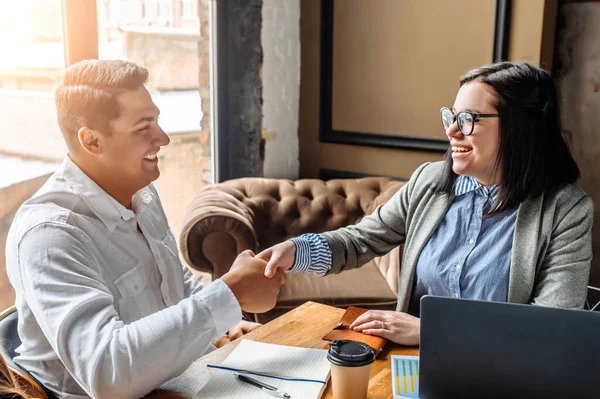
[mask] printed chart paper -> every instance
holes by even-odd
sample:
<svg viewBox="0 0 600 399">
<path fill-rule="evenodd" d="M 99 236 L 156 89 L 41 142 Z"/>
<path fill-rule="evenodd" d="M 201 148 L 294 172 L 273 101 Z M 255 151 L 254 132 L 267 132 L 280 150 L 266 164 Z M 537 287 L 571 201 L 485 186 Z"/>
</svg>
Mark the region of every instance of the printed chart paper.
<svg viewBox="0 0 600 399">
<path fill-rule="evenodd" d="M 392 355 L 391 361 L 392 375 L 392 390 L 394 395 L 394 399 L 408 398 L 417 399 L 419 398 L 419 356 L 412 356 Z"/>
</svg>

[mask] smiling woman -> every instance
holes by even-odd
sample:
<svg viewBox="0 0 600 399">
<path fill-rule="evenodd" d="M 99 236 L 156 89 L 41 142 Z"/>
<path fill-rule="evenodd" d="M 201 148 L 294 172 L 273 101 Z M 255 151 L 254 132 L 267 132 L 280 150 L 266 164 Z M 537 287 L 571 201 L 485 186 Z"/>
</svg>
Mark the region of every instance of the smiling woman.
<svg viewBox="0 0 600 399">
<path fill-rule="evenodd" d="M 555 86 L 551 76 L 546 72 L 527 63 L 515 63 L 505 62 L 479 68 L 471 71 L 462 77 L 454 108 L 455 112 L 469 111 L 497 116 L 489 119 L 471 118 L 472 123 L 461 128 L 461 117 L 449 124 L 447 112 L 442 109 L 442 122 L 453 148 L 447 153 L 444 178 L 437 187 L 440 192 L 450 193 L 459 174 L 474 177 L 482 185 L 498 184 L 500 188 L 498 197 L 488 215 L 496 214 L 519 205 L 525 199 L 534 198 L 549 190 L 562 185 L 575 183 L 579 177 L 579 169 L 568 148 L 561 131 L 561 123 Z"/>
<path fill-rule="evenodd" d="M 453 163 L 453 171 L 458 174 L 471 176 L 484 185 L 498 184 L 502 172 L 495 168 L 495 161 L 498 150 L 500 134 L 498 120 L 499 115 L 493 107 L 494 97 L 484 84 L 477 82 L 462 85 L 458 93 L 453 110 L 442 108 L 442 123 L 450 140 Z"/>
<path fill-rule="evenodd" d="M 260 253 L 258 257 L 268 261 L 266 276 L 278 269 L 301 273 L 310 271 L 323 275 L 356 268 L 404 243 L 396 311 L 370 311 L 360 316 L 350 328 L 383 337 L 400 344 L 415 345 L 420 341 L 420 299 L 426 295 L 582 309 L 586 297 L 591 258 L 592 199 L 575 183 L 579 176 L 579 170 L 562 136 L 556 92 L 553 81 L 548 73 L 527 63 L 504 62 L 484 66 L 469 72 L 460 79 L 460 86 L 452 109 L 441 108 L 442 123 L 451 144 L 445 162 L 427 163 L 418 168 L 409 181 L 387 202 L 356 225 L 320 234 L 307 234 L 279 244 Z"/>
</svg>

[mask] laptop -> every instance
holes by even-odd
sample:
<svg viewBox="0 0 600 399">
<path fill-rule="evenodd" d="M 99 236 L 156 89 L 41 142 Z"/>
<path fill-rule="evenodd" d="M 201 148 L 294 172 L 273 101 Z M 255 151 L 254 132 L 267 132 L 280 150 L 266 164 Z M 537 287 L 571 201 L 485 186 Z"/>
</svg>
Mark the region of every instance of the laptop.
<svg viewBox="0 0 600 399">
<path fill-rule="evenodd" d="M 600 398 L 600 312 L 560 309 L 537 306 L 426 296 L 421 299 L 420 399 L 441 399 L 462 398 L 466 399 L 521 398 L 533 399 L 578 398 Z"/>
</svg>

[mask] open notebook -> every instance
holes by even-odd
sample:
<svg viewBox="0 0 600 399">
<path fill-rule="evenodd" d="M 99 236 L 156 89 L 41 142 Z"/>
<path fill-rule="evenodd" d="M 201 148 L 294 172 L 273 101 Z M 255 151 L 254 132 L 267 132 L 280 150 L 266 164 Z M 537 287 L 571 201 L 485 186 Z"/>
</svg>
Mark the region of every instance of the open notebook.
<svg viewBox="0 0 600 399">
<path fill-rule="evenodd" d="M 288 393 L 294 399 L 319 399 L 326 386 L 330 371 L 330 365 L 327 359 L 327 351 L 322 349 L 301 348 L 262 343 L 246 339 L 242 341 L 218 368 L 209 366 L 211 378 L 207 384 L 195 397 L 200 398 L 223 399 L 227 398 L 236 399 L 261 399 L 270 398 L 267 394 L 257 387 L 242 382 L 235 377 L 236 369 L 251 372 L 248 376 L 273 386 Z M 261 374 L 275 377 L 260 376 Z"/>
</svg>

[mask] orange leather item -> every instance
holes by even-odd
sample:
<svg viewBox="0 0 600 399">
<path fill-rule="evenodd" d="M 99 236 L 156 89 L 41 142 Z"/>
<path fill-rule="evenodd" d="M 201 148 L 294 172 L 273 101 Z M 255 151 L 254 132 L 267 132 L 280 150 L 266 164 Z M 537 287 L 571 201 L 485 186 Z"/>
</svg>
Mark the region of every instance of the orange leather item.
<svg viewBox="0 0 600 399">
<path fill-rule="evenodd" d="M 369 310 L 367 309 L 351 306 L 349 306 L 336 327 L 321 339 L 330 341 L 337 340 L 351 340 L 363 342 L 368 345 L 374 350 L 376 355 L 379 354 L 387 343 L 387 339 L 380 337 L 366 334 L 352 330 L 348 328 L 357 317 Z"/>
</svg>

